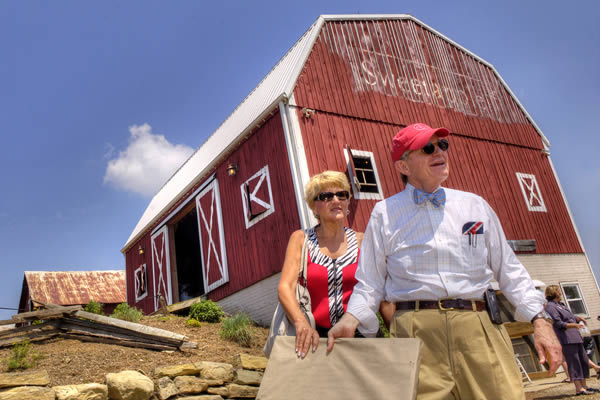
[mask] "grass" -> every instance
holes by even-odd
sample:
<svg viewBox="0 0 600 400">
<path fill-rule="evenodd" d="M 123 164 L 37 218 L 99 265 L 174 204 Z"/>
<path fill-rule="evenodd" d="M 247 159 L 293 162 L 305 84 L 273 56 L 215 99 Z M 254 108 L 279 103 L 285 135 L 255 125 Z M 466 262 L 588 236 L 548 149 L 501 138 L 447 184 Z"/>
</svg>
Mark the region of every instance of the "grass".
<svg viewBox="0 0 600 400">
<path fill-rule="evenodd" d="M 43 356 L 32 349 L 29 341 L 25 341 L 23 342 L 14 344 L 11 351 L 11 356 L 7 359 L 4 360 L 4 362 L 8 370 L 8 371 L 21 370 L 25 370 L 32 367 L 36 367 L 37 361 Z"/>
<path fill-rule="evenodd" d="M 235 342 L 244 347 L 250 347 L 253 337 L 252 331 L 251 329 L 252 321 L 248 315 L 244 313 L 239 313 L 232 317 L 226 318 L 223 322 L 220 334 L 221 338 Z"/>
</svg>

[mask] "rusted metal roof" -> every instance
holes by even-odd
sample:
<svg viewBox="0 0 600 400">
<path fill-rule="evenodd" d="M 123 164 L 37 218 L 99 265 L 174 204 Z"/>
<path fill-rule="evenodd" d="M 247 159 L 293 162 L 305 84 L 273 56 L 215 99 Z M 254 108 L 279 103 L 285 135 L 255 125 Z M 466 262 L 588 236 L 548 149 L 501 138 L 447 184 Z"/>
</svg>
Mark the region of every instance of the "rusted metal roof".
<svg viewBox="0 0 600 400">
<path fill-rule="evenodd" d="M 30 300 L 61 305 L 78 305 L 88 303 L 91 299 L 106 304 L 126 302 L 126 294 L 125 271 L 66 271 L 62 272 L 50 271 L 25 271 L 25 278 L 29 291 Z"/>
</svg>

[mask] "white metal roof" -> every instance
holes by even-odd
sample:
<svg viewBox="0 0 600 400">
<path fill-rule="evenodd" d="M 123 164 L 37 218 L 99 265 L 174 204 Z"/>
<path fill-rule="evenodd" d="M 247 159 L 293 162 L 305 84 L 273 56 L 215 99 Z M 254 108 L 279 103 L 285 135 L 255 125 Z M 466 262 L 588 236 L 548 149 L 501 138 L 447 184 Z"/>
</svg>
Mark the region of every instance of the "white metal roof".
<svg viewBox="0 0 600 400">
<path fill-rule="evenodd" d="M 218 160 L 242 139 L 246 133 L 250 130 L 276 107 L 280 101 L 288 99 L 292 93 L 300 73 L 325 21 L 351 20 L 410 19 L 464 51 L 493 70 L 498 78 L 540 135 L 545 145 L 549 148 L 549 142 L 493 66 L 470 51 L 433 29 L 414 17 L 406 14 L 382 15 L 322 15 L 313 24 L 246 98 L 238 106 L 206 141 L 174 174 L 163 186 L 153 198 L 121 251 L 125 252 L 142 234 L 156 222 L 158 218 L 176 202 L 181 195 L 185 193 L 214 167 Z"/>
</svg>

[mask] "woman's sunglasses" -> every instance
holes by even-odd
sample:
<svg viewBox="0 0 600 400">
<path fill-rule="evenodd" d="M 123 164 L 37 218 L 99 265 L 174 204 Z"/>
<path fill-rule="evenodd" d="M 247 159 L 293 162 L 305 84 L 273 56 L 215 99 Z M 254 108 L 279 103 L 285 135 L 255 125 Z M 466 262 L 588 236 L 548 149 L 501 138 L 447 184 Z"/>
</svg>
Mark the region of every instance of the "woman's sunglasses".
<svg viewBox="0 0 600 400">
<path fill-rule="evenodd" d="M 432 142 L 428 142 L 421 150 L 426 154 L 428 155 L 433 154 L 435 150 L 435 146 Z M 437 142 L 437 146 L 441 149 L 440 150 L 446 152 L 449 146 L 449 142 L 445 139 L 441 139 Z"/>
<path fill-rule="evenodd" d="M 348 191 L 340 191 L 335 193 L 331 192 L 323 192 L 318 195 L 315 197 L 315 201 L 319 200 L 320 201 L 331 201 L 335 195 L 339 200 L 348 200 L 350 195 Z"/>
</svg>

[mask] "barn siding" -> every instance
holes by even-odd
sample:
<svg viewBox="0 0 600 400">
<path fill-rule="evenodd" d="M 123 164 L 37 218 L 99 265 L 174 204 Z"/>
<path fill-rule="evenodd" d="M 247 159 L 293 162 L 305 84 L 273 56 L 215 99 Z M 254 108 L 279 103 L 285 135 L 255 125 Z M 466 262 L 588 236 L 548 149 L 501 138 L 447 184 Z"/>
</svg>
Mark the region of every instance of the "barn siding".
<svg viewBox="0 0 600 400">
<path fill-rule="evenodd" d="M 133 306 L 141 310 L 146 314 L 150 313 L 154 311 L 154 293 L 152 271 L 152 260 L 150 234 L 148 233 L 133 245 L 125 254 L 126 262 L 126 280 L 127 300 L 128 304 Z M 146 264 L 147 268 L 147 283 L 148 293 L 146 297 L 136 303 L 135 290 L 135 285 L 134 272 L 141 264 Z M 144 254 L 140 255 L 138 250 L 140 245 L 144 250 Z"/>
<path fill-rule="evenodd" d="M 432 125 L 448 127 L 451 131 L 474 137 L 542 149 L 541 138 L 492 69 L 456 46 L 411 20 L 354 21 L 330 21 L 325 24 L 299 77 L 294 93 L 298 105 L 327 112 L 394 124 L 406 125 L 416 121 L 427 121 Z"/>
<path fill-rule="evenodd" d="M 451 146 L 449 151 L 451 174 L 444 186 L 478 194 L 487 200 L 498 214 L 508 239 L 517 240 L 536 239 L 537 253 L 583 253 L 547 156 L 539 150 L 452 134 L 450 138 Z M 333 169 L 348 172 L 343 150 L 346 143 L 353 149 L 373 152 L 385 198 L 404 189 L 400 176 L 389 156 L 391 138 L 400 126 L 317 112 L 308 119 L 298 110 L 298 116 L 305 143 L 306 156 L 311 175 L 326 169 Z M 516 176 L 517 172 L 535 175 L 548 212 L 533 212 L 528 210 Z M 348 225 L 359 231 L 364 231 L 375 201 L 351 199 Z"/>
<path fill-rule="evenodd" d="M 536 239 L 538 253 L 582 253 L 582 249 L 548 159 L 541 151 L 544 147 L 540 136 L 491 68 L 464 51 L 411 20 L 387 21 L 338 21 L 325 24 L 302 71 L 294 92 L 310 175 L 326 169 L 347 170 L 343 149 L 347 143 L 352 149 L 373 151 L 383 189 L 383 196 L 387 197 L 403 189 L 400 176 L 390 159 L 391 138 L 400 128 L 413 122 L 422 121 L 434 126 L 446 126 L 452 131 L 450 157 L 452 171 L 445 186 L 479 194 L 489 202 L 498 214 L 509 239 Z M 548 212 L 529 212 L 516 177 L 517 172 L 535 175 Z M 365 229 L 374 201 L 352 199 L 348 224 L 359 231 Z M 304 107 L 314 109 L 315 113 L 306 118 L 301 111 Z"/>
<path fill-rule="evenodd" d="M 219 186 L 229 275 L 229 282 L 215 289 L 208 294 L 209 299 L 217 301 L 280 271 L 288 239 L 291 233 L 300 226 L 281 119 L 278 112 L 276 112 L 218 165 L 214 172 Z M 246 230 L 240 186 L 266 164 L 269 170 L 275 212 Z M 131 247 L 126 253 L 128 299 L 131 305 L 135 303 L 134 281 L 133 273 L 143 259 L 136 253 L 140 243 L 145 247 L 147 254 L 149 296 L 135 305 L 147 313 L 154 311 L 151 295 L 153 297 L 150 246 L 150 233 L 146 233 L 142 240 Z M 177 201 L 164 215 L 167 216 L 204 183 L 205 179 L 196 184 Z M 231 178 L 227 173 L 227 165 L 231 163 L 238 165 L 238 173 Z M 187 208 L 184 203 L 184 209 L 169 220 L 167 224 L 178 219 Z M 148 232 L 164 222 L 164 218 L 156 224 Z M 173 258 L 172 263 L 172 272 L 177 272 Z M 173 293 L 177 293 L 177 288 L 173 287 Z"/>
<path fill-rule="evenodd" d="M 289 237 L 294 230 L 299 229 L 300 224 L 281 119 L 277 112 L 222 163 L 222 167 L 217 170 L 217 177 L 220 187 L 226 248 L 229 267 L 230 282 L 214 290 L 208 296 L 213 300 L 219 300 L 267 277 L 281 271 L 282 264 Z M 269 171 L 275 212 L 246 230 L 240 186 L 257 172 L 267 164 Z M 237 175 L 233 177 L 228 177 L 225 167 L 230 163 L 238 164 L 239 168 Z"/>
</svg>

